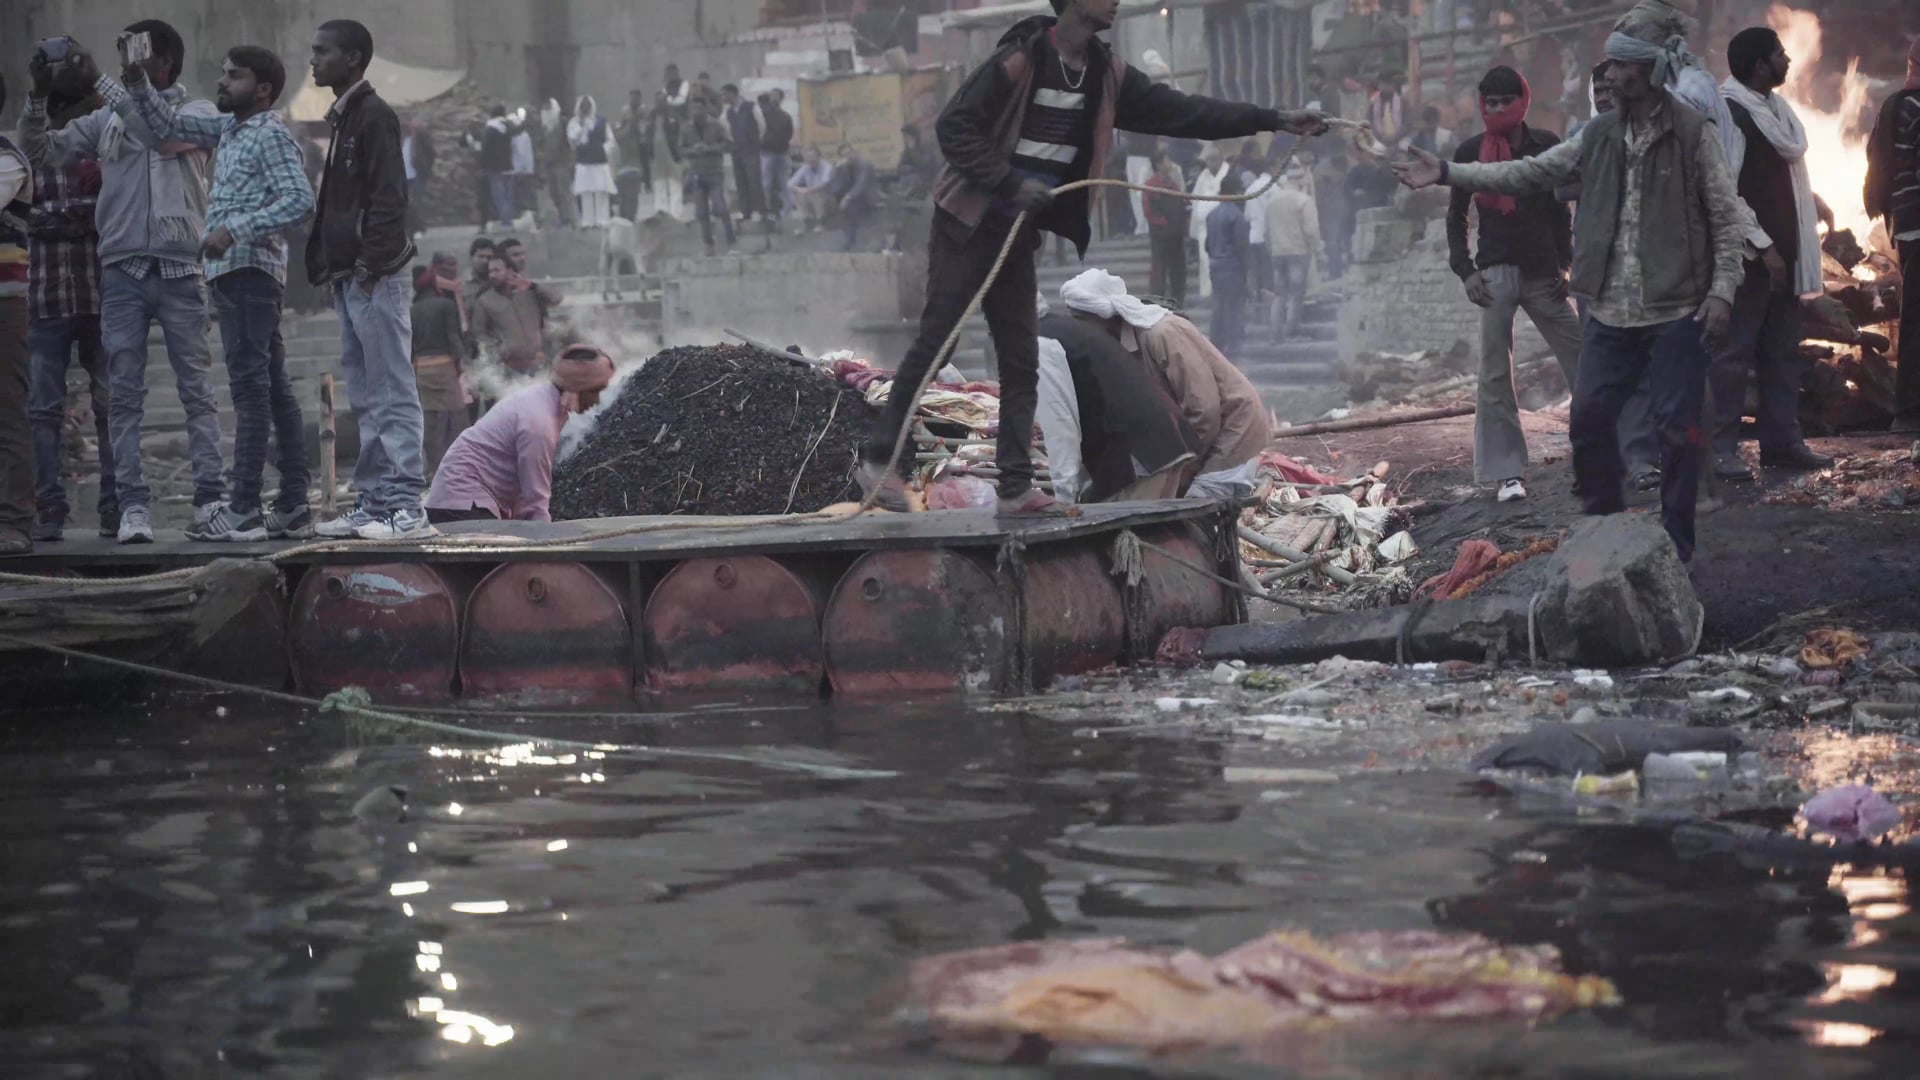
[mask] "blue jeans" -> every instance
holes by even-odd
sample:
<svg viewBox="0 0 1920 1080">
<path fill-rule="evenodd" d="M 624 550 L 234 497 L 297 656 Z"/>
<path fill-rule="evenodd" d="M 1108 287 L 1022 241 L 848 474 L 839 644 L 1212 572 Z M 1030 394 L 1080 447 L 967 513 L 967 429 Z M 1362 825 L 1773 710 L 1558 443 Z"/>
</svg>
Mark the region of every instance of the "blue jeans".
<svg viewBox="0 0 1920 1080">
<path fill-rule="evenodd" d="M 194 504 L 200 507 L 220 500 L 225 492 L 220 425 L 207 340 L 208 318 L 203 281 L 199 278 L 164 279 L 157 268 L 139 281 L 114 267 L 105 267 L 101 279 L 101 338 L 108 356 L 110 387 L 109 420 L 118 494 L 122 508 L 149 507 L 152 495 L 142 472 L 141 443 L 146 393 L 147 339 L 152 322 L 159 321 L 183 408 L 194 481 Z"/>
<path fill-rule="evenodd" d="M 760 155 L 760 165 L 762 185 L 766 208 L 769 215 L 777 217 L 783 213 L 790 167 L 790 159 L 788 153 L 762 151 Z"/>
<path fill-rule="evenodd" d="M 492 173 L 487 176 L 488 188 L 494 213 L 494 219 L 500 222 L 511 222 L 515 216 L 515 176 L 510 173 Z"/>
<path fill-rule="evenodd" d="M 729 247 L 736 242 L 736 235 L 725 193 L 725 180 L 722 174 L 705 174 L 690 171 L 685 181 L 685 196 L 694 203 L 704 242 L 710 253 L 714 247 L 712 217 L 717 215 L 722 224 Z"/>
<path fill-rule="evenodd" d="M 220 276 L 211 283 L 223 344 L 235 417 L 232 506 L 244 517 L 261 509 L 261 494 L 269 430 L 277 446 L 276 466 L 280 479 L 276 508 L 286 513 L 306 505 L 309 477 L 302 412 L 286 370 L 284 344 L 280 328 L 283 286 L 264 270 L 246 268 Z"/>
<path fill-rule="evenodd" d="M 100 334 L 100 317 L 95 313 L 31 321 L 30 328 L 31 383 L 28 413 L 33 435 L 37 511 L 40 520 L 65 522 L 71 510 L 61 478 L 61 445 L 66 415 L 68 366 L 77 349 L 79 364 L 89 377 L 92 407 L 99 448 L 100 487 L 97 510 L 103 522 L 111 522 L 119 511 L 109 419 L 110 404 L 108 370 Z"/>
<path fill-rule="evenodd" d="M 378 514 L 420 509 L 424 480 L 424 420 L 411 359 L 410 288 L 405 273 L 395 273 L 372 283 L 371 293 L 352 281 L 334 283 L 334 301 L 342 332 L 342 360 L 348 400 L 359 429 L 359 454 L 354 473 L 354 485 L 367 511 Z"/>
<path fill-rule="evenodd" d="M 1690 560 L 1695 546 L 1695 507 L 1705 440 L 1701 424 L 1709 356 L 1698 324 L 1688 317 L 1649 327 L 1618 328 L 1587 318 L 1569 425 L 1577 490 L 1589 515 L 1624 512 L 1624 470 L 1617 431 L 1622 410 L 1644 377 L 1648 383 L 1652 416 L 1660 446 L 1662 521 L 1683 561 Z"/>
</svg>

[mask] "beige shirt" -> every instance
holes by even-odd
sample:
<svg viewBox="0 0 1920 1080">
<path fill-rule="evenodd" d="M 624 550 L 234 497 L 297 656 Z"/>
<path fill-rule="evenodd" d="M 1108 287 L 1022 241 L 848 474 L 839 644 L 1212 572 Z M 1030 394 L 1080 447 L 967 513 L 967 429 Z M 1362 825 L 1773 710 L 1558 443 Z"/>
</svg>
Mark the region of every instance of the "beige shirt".
<svg viewBox="0 0 1920 1080">
<path fill-rule="evenodd" d="M 1191 321 L 1176 315 L 1167 315 L 1151 329 L 1140 330 L 1128 324 L 1122 328 L 1121 342 L 1128 350 L 1145 356 L 1166 381 L 1167 389 L 1180 407 L 1186 421 L 1206 446 L 1196 472 L 1217 472 L 1241 466 L 1268 448 L 1272 440 L 1272 417 L 1252 384 Z"/>
<path fill-rule="evenodd" d="M 1614 243 L 1616 251 L 1598 295 L 1593 298 L 1587 312 L 1601 323 L 1618 328 L 1634 328 L 1661 324 L 1694 315 L 1692 304 L 1650 306 L 1643 300 L 1640 245 L 1641 190 L 1638 163 L 1652 144 L 1657 128 L 1639 129 L 1627 117 L 1625 133 L 1628 164 Z M 1749 221 L 1715 125 L 1703 125 L 1695 152 L 1696 170 L 1705 189 L 1714 267 L 1709 295 L 1731 303 L 1744 274 L 1744 257 Z M 1447 182 L 1462 189 L 1516 195 L 1554 188 L 1578 179 L 1584 138 L 1590 129 L 1583 129 L 1546 152 L 1533 157 L 1498 163 L 1449 163 Z"/>
<path fill-rule="evenodd" d="M 1316 205 L 1311 195 L 1297 188 L 1283 187 L 1270 194 L 1265 210 L 1266 240 L 1271 256 L 1317 256 L 1323 250 Z"/>
</svg>

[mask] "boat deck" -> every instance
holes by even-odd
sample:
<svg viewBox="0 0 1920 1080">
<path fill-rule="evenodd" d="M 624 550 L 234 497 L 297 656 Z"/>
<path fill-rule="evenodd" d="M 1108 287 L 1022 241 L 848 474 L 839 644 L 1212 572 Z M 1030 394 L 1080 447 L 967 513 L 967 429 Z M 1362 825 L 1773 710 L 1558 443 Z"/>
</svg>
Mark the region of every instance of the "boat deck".
<svg viewBox="0 0 1920 1080">
<path fill-rule="evenodd" d="M 254 558 L 304 547 L 284 565 L 332 565 L 375 562 L 494 563 L 564 559 L 585 562 L 648 562 L 736 554 L 798 554 L 930 548 L 996 548 L 1013 541 L 1031 547 L 1154 525 L 1211 519 L 1232 510 L 1232 505 L 1181 500 L 1088 504 L 1068 516 L 1001 518 L 986 510 L 902 514 L 870 513 L 830 522 L 790 524 L 725 517 L 634 517 L 555 522 L 465 522 L 440 526 L 440 532 L 458 542 L 414 541 L 391 542 L 345 541 L 323 545 L 313 540 L 224 543 L 190 541 L 179 530 L 159 530 L 153 545 L 121 545 L 111 539 L 75 532 L 58 544 L 42 544 L 33 554 L 0 561 L 0 570 L 25 573 L 68 572 L 111 574 L 202 565 L 218 558 Z M 504 538 L 497 546 L 477 542 L 489 536 Z"/>
<path fill-rule="evenodd" d="M 1001 519 L 989 510 L 850 516 L 842 519 L 645 517 L 565 522 L 471 522 L 445 526 L 438 538 L 398 542 L 197 543 L 164 532 L 154 544 L 129 546 L 82 535 L 0 564 L 3 571 L 110 578 L 275 556 L 259 592 L 208 639 L 180 643 L 189 669 L 276 688 L 289 682 L 314 697 L 354 685 L 385 701 L 482 701 L 511 704 L 621 703 L 645 694 L 877 695 L 985 690 L 1019 692 L 1119 662 L 1150 659 L 1168 629 L 1243 621 L 1233 502 L 1164 501 L 1087 505 L 1068 515 Z M 1115 541 L 1129 532 L 1142 542 L 1131 551 Z"/>
</svg>

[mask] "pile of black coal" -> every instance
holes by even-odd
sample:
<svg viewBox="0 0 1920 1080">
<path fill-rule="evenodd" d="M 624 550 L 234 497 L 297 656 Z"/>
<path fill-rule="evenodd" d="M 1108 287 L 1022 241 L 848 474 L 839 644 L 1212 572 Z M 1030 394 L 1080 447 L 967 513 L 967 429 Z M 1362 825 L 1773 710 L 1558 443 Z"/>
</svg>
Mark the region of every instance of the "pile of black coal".
<svg viewBox="0 0 1920 1080">
<path fill-rule="evenodd" d="M 807 512 L 860 497 L 853 471 L 872 411 L 860 394 L 803 363 L 787 362 L 746 346 L 677 347 L 656 355 L 627 379 L 576 450 L 555 467 L 551 508 L 554 519 L 681 514 L 738 515 Z"/>
</svg>

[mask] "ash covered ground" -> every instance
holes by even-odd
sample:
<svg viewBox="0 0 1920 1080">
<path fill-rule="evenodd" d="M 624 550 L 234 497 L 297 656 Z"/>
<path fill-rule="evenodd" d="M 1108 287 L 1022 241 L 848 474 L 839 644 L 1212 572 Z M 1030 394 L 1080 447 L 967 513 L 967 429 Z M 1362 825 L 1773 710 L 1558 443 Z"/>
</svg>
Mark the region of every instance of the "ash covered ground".
<svg viewBox="0 0 1920 1080">
<path fill-rule="evenodd" d="M 555 469 L 551 512 L 556 520 L 635 515 L 706 514 L 746 515 L 809 512 L 859 496 L 852 472 L 873 412 L 860 394 L 802 364 L 786 362 L 745 346 L 675 347 L 657 355 L 624 381 L 616 398 L 599 412 L 592 430 Z"/>
</svg>

